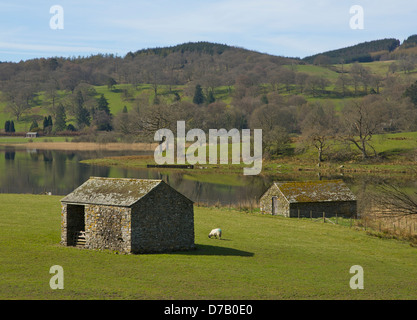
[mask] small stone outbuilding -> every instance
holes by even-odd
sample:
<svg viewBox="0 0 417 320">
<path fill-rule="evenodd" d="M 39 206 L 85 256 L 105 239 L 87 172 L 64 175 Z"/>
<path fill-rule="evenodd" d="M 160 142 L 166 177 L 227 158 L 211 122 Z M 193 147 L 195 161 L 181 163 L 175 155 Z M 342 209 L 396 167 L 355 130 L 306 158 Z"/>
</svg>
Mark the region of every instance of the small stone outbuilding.
<svg viewBox="0 0 417 320">
<path fill-rule="evenodd" d="M 91 249 L 108 249 L 125 253 L 144 253 L 177 251 L 194 249 L 194 217 L 193 202 L 161 180 L 103 178 L 91 177 L 90 179 L 61 200 L 62 208 L 61 244 L 67 246 L 79 246 Z"/>
<path fill-rule="evenodd" d="M 357 201 L 355 196 L 342 180 L 331 180 L 327 181 L 284 182 L 276 182 L 260 197 L 260 209 L 263 214 L 281 215 L 287 217 L 311 217 L 313 218 L 322 217 L 324 212 L 326 217 L 341 216 L 355 216 L 357 213 Z"/>
</svg>

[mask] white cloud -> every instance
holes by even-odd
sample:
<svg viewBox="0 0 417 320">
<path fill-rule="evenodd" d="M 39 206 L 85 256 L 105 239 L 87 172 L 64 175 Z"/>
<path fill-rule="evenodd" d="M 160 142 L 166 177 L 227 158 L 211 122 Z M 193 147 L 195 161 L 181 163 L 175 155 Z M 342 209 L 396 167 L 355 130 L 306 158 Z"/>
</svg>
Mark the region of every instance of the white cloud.
<svg viewBox="0 0 417 320">
<path fill-rule="evenodd" d="M 110 52 L 110 50 L 101 48 L 84 46 L 70 45 L 46 45 L 38 44 L 18 43 L 4 42 L 0 42 L 0 48 L 4 51 L 5 49 L 27 51 L 34 51 L 51 52 L 66 53 L 89 52 Z"/>
</svg>

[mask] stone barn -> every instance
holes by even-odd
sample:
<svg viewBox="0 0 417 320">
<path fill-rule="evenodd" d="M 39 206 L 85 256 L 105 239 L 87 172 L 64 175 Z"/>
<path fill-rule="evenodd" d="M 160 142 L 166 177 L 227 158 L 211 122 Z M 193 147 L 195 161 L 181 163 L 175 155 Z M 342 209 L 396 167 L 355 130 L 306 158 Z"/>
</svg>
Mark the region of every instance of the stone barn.
<svg viewBox="0 0 417 320">
<path fill-rule="evenodd" d="M 61 200 L 62 208 L 61 245 L 84 247 L 90 249 L 108 249 L 125 253 L 143 253 L 176 251 L 193 249 L 195 247 L 194 240 L 194 217 L 193 202 L 161 180 L 100 178 L 92 176 L 90 179 Z"/>
<path fill-rule="evenodd" d="M 323 211 L 326 217 L 341 216 L 355 216 L 357 213 L 357 201 L 354 195 L 342 180 L 330 180 L 328 181 L 283 182 L 276 182 L 260 197 L 260 209 L 263 214 L 281 215 L 287 217 L 310 217 L 314 218 L 323 217 Z"/>
</svg>

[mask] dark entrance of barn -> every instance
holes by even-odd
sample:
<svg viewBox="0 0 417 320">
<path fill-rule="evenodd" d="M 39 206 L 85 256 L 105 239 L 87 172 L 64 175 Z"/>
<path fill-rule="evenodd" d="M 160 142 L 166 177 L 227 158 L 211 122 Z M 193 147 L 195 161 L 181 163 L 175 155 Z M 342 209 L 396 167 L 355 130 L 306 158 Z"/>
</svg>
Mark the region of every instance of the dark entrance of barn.
<svg viewBox="0 0 417 320">
<path fill-rule="evenodd" d="M 83 239 L 85 243 L 85 205 L 77 205 L 67 204 L 67 246 L 75 246 L 80 245 L 83 241 Z"/>
</svg>

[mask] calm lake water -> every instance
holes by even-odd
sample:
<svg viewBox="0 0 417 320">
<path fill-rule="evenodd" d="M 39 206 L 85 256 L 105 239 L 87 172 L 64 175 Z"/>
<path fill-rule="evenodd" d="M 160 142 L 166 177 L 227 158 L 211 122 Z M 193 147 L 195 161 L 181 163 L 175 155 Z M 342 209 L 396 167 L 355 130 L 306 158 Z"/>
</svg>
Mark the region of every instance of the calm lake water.
<svg viewBox="0 0 417 320">
<path fill-rule="evenodd" d="M 81 160 L 112 156 L 133 155 L 141 154 L 134 151 L 117 152 L 103 151 L 61 151 L 29 149 L 0 146 L 0 193 L 20 193 L 41 194 L 50 192 L 54 195 L 66 195 L 86 181 L 90 176 L 123 178 L 161 179 L 194 201 L 210 204 L 220 203 L 224 205 L 249 205 L 250 201 L 254 206 L 260 197 L 274 181 L 291 180 L 343 179 L 356 195 L 365 193 L 377 183 L 386 180 L 413 190 L 417 191 L 417 183 L 414 177 L 404 176 L 394 177 L 368 174 L 351 176 L 339 175 L 320 177 L 315 173 L 306 172 L 294 174 L 294 176 L 283 176 L 278 173 L 274 176 L 258 176 L 202 174 L 199 170 L 179 171 L 168 172 L 165 168 L 163 173 L 155 169 L 128 169 L 88 165 L 80 163 Z"/>
<path fill-rule="evenodd" d="M 219 202 L 225 205 L 240 203 L 250 200 L 255 201 L 268 187 L 269 181 L 259 177 L 248 177 L 242 176 L 229 178 L 222 182 L 222 176 L 217 177 L 217 181 L 203 182 L 210 176 L 206 175 L 202 180 L 192 171 L 180 172 L 162 173 L 155 169 L 128 169 L 88 165 L 80 163 L 81 160 L 113 156 L 132 155 L 139 155 L 140 153 L 132 151 L 121 152 L 101 151 L 60 151 L 17 148 L 0 146 L 0 193 L 20 193 L 41 194 L 50 192 L 54 195 L 66 195 L 86 181 L 90 176 L 123 178 L 161 179 L 194 201 L 212 204 Z"/>
</svg>

